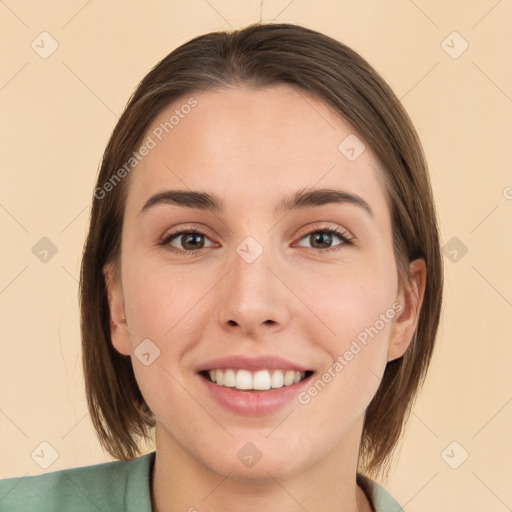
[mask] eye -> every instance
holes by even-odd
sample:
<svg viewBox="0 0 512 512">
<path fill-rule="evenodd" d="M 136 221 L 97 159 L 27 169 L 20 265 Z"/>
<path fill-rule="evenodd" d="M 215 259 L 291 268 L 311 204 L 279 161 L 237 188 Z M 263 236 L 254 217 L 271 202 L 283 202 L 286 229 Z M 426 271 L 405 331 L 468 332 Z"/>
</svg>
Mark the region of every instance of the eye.
<svg viewBox="0 0 512 512">
<path fill-rule="evenodd" d="M 311 244 L 313 245 L 312 249 L 319 252 L 333 251 L 341 249 L 346 245 L 352 245 L 352 239 L 348 233 L 339 231 L 338 228 L 326 227 L 325 228 L 317 229 L 308 233 L 301 238 L 301 240 L 305 239 L 309 239 Z M 343 242 L 333 247 L 321 247 L 327 244 L 332 245 L 333 239 L 337 239 Z M 315 245 L 321 246 L 316 248 Z M 301 243 L 300 246 L 304 246 Z"/>
<path fill-rule="evenodd" d="M 205 248 L 204 241 L 205 239 L 209 240 L 208 236 L 203 232 L 194 228 L 185 228 L 173 232 L 163 237 L 159 245 L 168 247 L 174 252 L 191 255 Z M 317 252 L 323 252 L 340 250 L 346 245 L 352 245 L 352 240 L 350 235 L 346 232 L 342 232 L 338 228 L 328 227 L 324 227 L 310 232 L 302 236 L 300 240 L 309 238 L 313 245 L 312 249 Z M 325 247 L 326 244 L 331 245 L 336 238 L 342 242 L 332 247 Z M 218 247 L 218 244 L 213 243 L 209 246 Z M 180 247 L 173 245 L 175 241 Z M 314 247 L 318 245 L 321 247 Z"/>
<path fill-rule="evenodd" d="M 208 238 L 206 234 L 199 230 L 191 228 L 186 228 L 174 232 L 164 237 L 160 243 L 160 245 L 166 246 L 170 246 L 171 250 L 178 252 L 194 253 L 204 248 L 204 239 Z M 171 244 L 176 240 L 180 247 L 176 247 Z M 211 245 L 216 246 L 216 243 Z"/>
</svg>

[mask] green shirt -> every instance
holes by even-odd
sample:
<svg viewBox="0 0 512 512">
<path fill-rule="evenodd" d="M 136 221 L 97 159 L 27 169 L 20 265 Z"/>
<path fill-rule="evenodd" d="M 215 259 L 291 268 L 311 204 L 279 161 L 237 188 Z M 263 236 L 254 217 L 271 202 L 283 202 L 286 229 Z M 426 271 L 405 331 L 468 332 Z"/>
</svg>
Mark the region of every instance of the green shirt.
<svg viewBox="0 0 512 512">
<path fill-rule="evenodd" d="M 128 461 L 117 461 L 50 472 L 45 474 L 0 479 L 0 512 L 9 512 L 152 512 L 150 492 L 150 480 L 156 453 L 155 451 Z M 404 512 L 401 507 L 382 486 L 358 473 L 356 482 L 364 489 L 377 512 Z"/>
</svg>

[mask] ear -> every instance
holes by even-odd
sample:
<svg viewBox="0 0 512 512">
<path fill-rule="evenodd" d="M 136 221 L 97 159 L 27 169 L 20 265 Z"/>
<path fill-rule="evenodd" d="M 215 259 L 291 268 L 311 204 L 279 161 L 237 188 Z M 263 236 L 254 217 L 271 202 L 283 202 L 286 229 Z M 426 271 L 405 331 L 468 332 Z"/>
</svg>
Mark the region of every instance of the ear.
<svg viewBox="0 0 512 512">
<path fill-rule="evenodd" d="M 399 316 L 394 320 L 389 342 L 387 362 L 400 358 L 405 352 L 409 346 L 416 328 L 424 296 L 426 281 L 426 265 L 424 259 L 417 259 L 410 263 L 410 289 L 405 290 L 401 286 L 396 302 L 401 305 Z"/>
<path fill-rule="evenodd" d="M 103 269 L 103 273 L 106 284 L 110 315 L 110 322 L 111 340 L 114 347 L 118 352 L 124 355 L 131 355 L 131 347 L 129 333 L 125 315 L 123 291 L 121 286 L 120 279 L 115 280 L 113 270 L 110 264 L 106 264 Z"/>
</svg>

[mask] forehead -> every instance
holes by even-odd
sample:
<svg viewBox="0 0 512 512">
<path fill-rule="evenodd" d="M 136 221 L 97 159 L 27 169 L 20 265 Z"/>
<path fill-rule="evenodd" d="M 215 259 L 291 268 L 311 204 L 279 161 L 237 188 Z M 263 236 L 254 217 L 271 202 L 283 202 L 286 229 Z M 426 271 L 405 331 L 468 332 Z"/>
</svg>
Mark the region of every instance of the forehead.
<svg viewBox="0 0 512 512">
<path fill-rule="evenodd" d="M 272 209 L 283 196 L 302 188 L 337 188 L 360 195 L 369 203 L 377 215 L 386 211 L 385 192 L 379 164 L 367 145 L 362 153 L 354 160 L 353 155 L 364 147 L 364 142 L 356 129 L 318 98 L 288 85 L 277 85 L 264 88 L 225 88 L 184 96 L 164 109 L 151 124 L 144 138 L 152 147 L 131 173 L 126 210 L 137 214 L 149 196 L 171 189 L 210 191 L 223 198 L 227 208 L 258 207 L 261 212 Z"/>
</svg>

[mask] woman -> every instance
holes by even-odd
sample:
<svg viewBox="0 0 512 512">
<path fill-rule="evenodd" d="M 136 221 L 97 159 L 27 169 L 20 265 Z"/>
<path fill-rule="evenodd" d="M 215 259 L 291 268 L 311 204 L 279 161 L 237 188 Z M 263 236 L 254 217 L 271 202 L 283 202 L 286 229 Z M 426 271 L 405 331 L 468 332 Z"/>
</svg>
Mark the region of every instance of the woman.
<svg viewBox="0 0 512 512">
<path fill-rule="evenodd" d="M 399 512 L 400 505 L 370 477 L 385 473 L 432 356 L 441 307 L 443 279 L 436 214 L 427 168 L 416 132 L 396 97 L 377 72 L 353 50 L 322 34 L 294 24 L 256 24 L 237 31 L 203 34 L 174 50 L 146 75 L 131 98 L 107 145 L 94 194 L 92 215 L 82 261 L 81 294 L 83 357 L 89 411 L 103 447 L 120 461 L 0 481 L 1 510 L 117 510 L 158 511 L 302 510 Z M 154 426 L 156 451 L 140 456 L 140 439 L 149 439 Z"/>
</svg>

